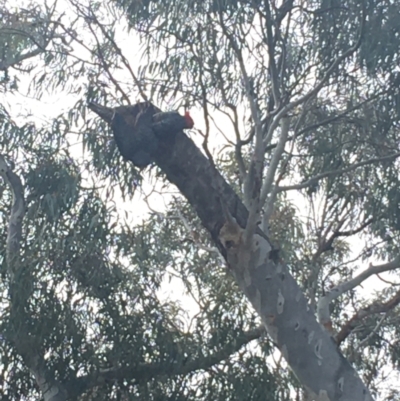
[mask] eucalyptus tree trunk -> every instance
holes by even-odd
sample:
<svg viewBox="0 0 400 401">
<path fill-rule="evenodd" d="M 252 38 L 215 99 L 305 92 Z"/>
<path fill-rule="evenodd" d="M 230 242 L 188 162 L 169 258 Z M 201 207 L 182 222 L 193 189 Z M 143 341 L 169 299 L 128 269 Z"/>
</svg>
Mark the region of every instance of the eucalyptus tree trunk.
<svg viewBox="0 0 400 401">
<path fill-rule="evenodd" d="M 196 211 L 227 263 L 229 270 L 261 318 L 269 334 L 300 381 L 314 396 L 316 400 L 327 401 L 363 401 L 372 400 L 372 396 L 348 361 L 343 357 L 331 336 L 321 327 L 300 288 L 289 272 L 285 264 L 267 236 L 258 228 L 250 236 L 246 230 L 248 212 L 238 196 L 212 164 L 183 132 L 178 130 L 172 138 L 163 125 L 152 125 L 158 141 L 156 151 L 151 155 L 154 161 L 161 169 L 171 183 L 175 184 Z M 128 106 L 124 113 L 123 133 L 118 131 L 118 135 L 135 135 L 136 118 L 132 115 Z M 112 123 L 114 113 L 113 109 L 91 103 L 89 107 L 108 122 Z M 162 120 L 162 114 L 156 117 Z"/>
</svg>

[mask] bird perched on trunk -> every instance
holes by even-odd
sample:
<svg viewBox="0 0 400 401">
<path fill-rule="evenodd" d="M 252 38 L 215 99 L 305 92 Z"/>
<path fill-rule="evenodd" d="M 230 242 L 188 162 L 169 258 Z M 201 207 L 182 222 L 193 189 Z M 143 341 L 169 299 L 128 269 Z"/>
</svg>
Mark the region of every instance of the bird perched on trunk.
<svg viewBox="0 0 400 401">
<path fill-rule="evenodd" d="M 154 131 L 159 137 L 173 134 L 184 129 L 190 129 L 194 127 L 194 122 L 188 111 L 185 112 L 184 116 L 181 116 L 178 112 L 175 111 L 171 112 L 162 112 L 158 113 L 153 116 L 153 124 L 152 126 Z"/>
<path fill-rule="evenodd" d="M 89 103 L 89 108 L 95 112 L 111 125 L 116 143 L 120 152 L 125 159 L 132 161 L 134 165 L 140 168 L 144 168 L 153 162 L 153 156 L 158 148 L 160 138 L 171 137 L 175 133 L 183 129 L 191 128 L 195 125 L 188 111 L 182 116 L 176 112 L 162 112 L 148 101 L 131 106 L 123 106 L 113 109 L 102 106 L 95 103 Z"/>
</svg>

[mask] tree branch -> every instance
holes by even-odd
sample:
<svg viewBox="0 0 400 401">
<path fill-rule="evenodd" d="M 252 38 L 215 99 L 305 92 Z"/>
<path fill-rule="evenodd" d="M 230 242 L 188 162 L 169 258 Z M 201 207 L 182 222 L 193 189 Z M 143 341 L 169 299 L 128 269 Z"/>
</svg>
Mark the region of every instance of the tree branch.
<svg viewBox="0 0 400 401">
<path fill-rule="evenodd" d="M 246 244 L 243 240 L 243 233 L 246 227 L 249 213 L 235 192 L 192 141 L 181 131 L 176 132 L 172 141 L 166 132 L 158 131 L 157 136 L 158 146 L 153 156 L 155 162 L 163 171 L 170 182 L 176 185 L 195 210 L 216 245 L 228 263 L 229 269 L 239 286 L 261 318 L 269 334 L 300 381 L 311 390 L 318 400 L 335 399 L 346 401 L 372 401 L 372 396 L 348 361 L 341 354 L 329 335 L 316 320 L 315 315 L 311 312 L 306 299 L 278 252 L 273 248 L 271 240 L 259 229 L 251 239 L 251 244 Z M 126 129 L 126 134 L 135 129 L 135 120 L 131 116 L 132 108 L 126 107 L 126 121 L 132 121 Z M 112 108 L 100 114 L 106 117 L 113 112 Z M 108 109 L 102 106 L 96 109 Z"/>
<path fill-rule="evenodd" d="M 324 86 L 330 77 L 333 72 L 339 65 L 343 61 L 350 56 L 360 47 L 362 40 L 364 30 L 365 20 L 365 11 L 363 8 L 363 15 L 362 24 L 360 28 L 360 34 L 358 39 L 356 43 L 335 60 L 331 64 L 326 71 L 323 77 L 315 86 L 315 87 L 306 94 L 302 96 L 298 99 L 288 103 L 286 106 L 282 107 L 276 115 L 272 122 L 271 126 L 269 128 L 268 133 L 264 141 L 265 148 L 270 141 L 274 132 L 278 125 L 282 117 L 299 105 L 304 103 L 310 100 L 315 97 Z"/>
<path fill-rule="evenodd" d="M 66 386 L 72 396 L 77 396 L 81 394 L 85 391 L 98 385 L 104 382 L 112 382 L 116 380 L 124 380 L 139 382 L 145 382 L 161 376 L 171 377 L 181 375 L 186 375 L 192 372 L 202 370 L 206 370 L 222 362 L 238 351 L 245 345 L 256 339 L 260 338 L 265 332 L 265 328 L 261 325 L 260 327 L 241 333 L 231 342 L 212 354 L 207 356 L 199 356 L 191 360 L 186 357 L 184 351 L 182 355 L 178 355 L 170 362 L 166 363 L 140 364 L 132 366 L 106 369 L 99 371 L 92 375 L 76 378 L 67 383 Z"/>
<path fill-rule="evenodd" d="M 3 155 L 0 155 L 0 174 L 11 189 L 13 196 L 13 202 L 9 222 L 7 237 L 7 243 L 6 256 L 8 271 L 11 280 L 13 280 L 18 263 L 22 236 L 22 224 L 25 213 L 24 189 L 21 180 L 18 175 L 11 170 L 7 164 Z"/>
<path fill-rule="evenodd" d="M 312 130 L 316 130 L 318 128 L 334 122 L 346 116 L 350 113 L 359 109 L 363 106 L 372 101 L 387 93 L 388 89 L 375 94 L 371 97 L 359 103 L 354 106 L 349 108 L 342 112 L 331 117 L 329 117 L 317 123 L 312 124 L 301 129 L 301 130 L 297 131 L 297 128 L 294 129 L 295 133 L 288 138 L 288 141 L 292 141 L 296 139 L 302 135 Z M 265 148 L 265 153 L 275 148 L 279 143 L 272 143 Z M 265 123 L 265 119 L 263 119 L 262 123 Z M 298 122 L 295 126 L 299 126 Z"/>
<path fill-rule="evenodd" d="M 271 191 L 274 181 L 275 174 L 285 148 L 286 143 L 288 138 L 288 134 L 290 126 L 290 121 L 289 117 L 283 117 L 282 119 L 281 134 L 279 139 L 278 144 L 274 152 L 265 178 L 262 185 L 260 202 L 263 206 Z"/>
<path fill-rule="evenodd" d="M 371 315 L 381 313 L 385 313 L 384 317 L 382 318 L 386 318 L 386 313 L 393 309 L 396 305 L 400 304 L 400 289 L 392 298 L 383 304 L 378 301 L 373 303 L 367 307 L 360 310 L 347 322 L 342 327 L 338 334 L 335 337 L 337 344 L 341 344 L 351 333 L 360 323 L 361 320 Z M 377 331 L 379 327 L 380 323 L 378 323 L 374 330 L 371 334 Z M 360 342 L 359 346 L 362 344 Z"/>
<path fill-rule="evenodd" d="M 345 173 L 350 172 L 360 167 L 371 164 L 390 160 L 396 158 L 400 156 L 400 152 L 390 155 L 378 158 L 373 158 L 357 163 L 345 168 L 325 172 L 317 175 L 300 184 L 297 184 L 289 186 L 284 186 L 278 187 L 278 192 L 282 192 L 286 191 L 303 189 L 315 184 L 322 179 L 333 175 L 337 175 Z"/>
<path fill-rule="evenodd" d="M 330 316 L 329 306 L 332 301 L 336 299 L 344 293 L 351 290 L 360 284 L 371 276 L 377 274 L 387 271 L 394 270 L 400 267 L 400 255 L 392 261 L 384 264 L 373 266 L 371 263 L 370 267 L 355 277 L 347 281 L 340 284 L 333 288 L 327 293 L 319 299 L 317 308 L 317 312 L 319 320 L 322 325 L 328 329 L 332 327 L 332 324 Z"/>
</svg>

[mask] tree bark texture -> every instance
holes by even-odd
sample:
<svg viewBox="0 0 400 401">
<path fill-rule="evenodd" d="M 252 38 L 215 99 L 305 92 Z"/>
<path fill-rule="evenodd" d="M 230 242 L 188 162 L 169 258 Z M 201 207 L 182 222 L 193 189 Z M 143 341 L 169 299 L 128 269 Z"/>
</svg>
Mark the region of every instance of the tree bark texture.
<svg viewBox="0 0 400 401">
<path fill-rule="evenodd" d="M 148 110 L 152 115 L 152 138 L 156 137 L 157 145 L 150 157 L 165 174 L 168 180 L 175 185 L 186 198 L 195 210 L 228 264 L 229 268 L 240 288 L 245 294 L 261 318 L 269 334 L 280 350 L 291 368 L 302 384 L 315 395 L 317 401 L 369 401 L 373 398 L 354 369 L 341 353 L 331 336 L 321 327 L 300 288 L 266 235 L 258 229 L 248 241 L 244 235 L 248 215 L 248 211 L 235 192 L 189 137 L 176 125 L 176 133 L 157 107 L 151 106 Z M 112 126 L 115 136 L 137 136 L 137 105 L 112 109 L 92 103 L 88 106 Z M 119 133 L 113 121 L 116 114 L 122 114 L 124 123 L 118 125 Z M 145 121 L 151 121 L 147 115 Z"/>
</svg>

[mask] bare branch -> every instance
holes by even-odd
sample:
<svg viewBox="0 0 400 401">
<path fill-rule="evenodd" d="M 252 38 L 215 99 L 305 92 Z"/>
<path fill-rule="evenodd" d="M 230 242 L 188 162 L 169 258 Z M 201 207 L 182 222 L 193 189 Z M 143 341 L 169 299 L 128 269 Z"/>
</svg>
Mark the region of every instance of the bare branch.
<svg viewBox="0 0 400 401">
<path fill-rule="evenodd" d="M 250 212 L 250 215 L 257 215 L 259 212 L 259 190 L 261 183 L 261 178 L 263 167 L 264 152 L 262 142 L 262 123 L 260 118 L 258 105 L 253 91 L 251 85 L 250 80 L 241 51 L 238 46 L 234 37 L 228 30 L 223 21 L 223 14 L 220 12 L 220 25 L 224 34 L 227 38 L 235 53 L 242 76 L 246 92 L 246 96 L 249 102 L 252 117 L 255 127 L 255 137 L 256 137 L 254 154 L 251 161 L 249 171 L 245 179 L 244 190 L 244 201 Z M 257 219 L 257 217 L 251 219 L 252 221 Z"/>
<path fill-rule="evenodd" d="M 335 337 L 337 343 L 340 344 L 348 337 L 355 328 L 359 325 L 361 320 L 371 315 L 381 313 L 386 313 L 382 318 L 386 318 L 386 314 L 400 303 L 400 290 L 390 299 L 384 303 L 377 301 L 373 303 L 367 307 L 360 310 L 347 322 L 342 327 L 338 334 Z M 379 324 L 375 327 L 374 332 L 379 328 Z"/>
<path fill-rule="evenodd" d="M 238 46 L 234 37 L 228 30 L 222 18 L 224 14 L 220 13 L 220 25 L 223 31 L 236 55 L 236 56 L 245 86 L 246 94 L 248 100 L 250 105 L 251 115 L 255 125 L 256 129 L 256 135 L 257 137 L 257 132 L 261 133 L 262 129 L 261 124 L 261 120 L 259 114 L 258 106 L 254 96 L 249 77 L 243 58 L 242 53 Z"/>
<path fill-rule="evenodd" d="M 255 148 L 252 157 L 247 175 L 245 179 L 243 190 L 244 194 L 244 202 L 249 210 L 249 217 L 247 222 L 245 238 L 248 242 L 255 232 L 260 213 L 260 194 L 262 178 L 264 154 L 262 123 L 256 98 L 253 91 L 243 58 L 242 53 L 237 44 L 233 36 L 226 27 L 222 18 L 222 13 L 220 13 L 220 24 L 223 32 L 228 39 L 236 55 L 245 86 L 247 98 L 249 102 L 253 121 L 255 125 Z"/>
<path fill-rule="evenodd" d="M 400 267 L 400 255 L 392 261 L 384 264 L 374 266 L 371 263 L 370 267 L 355 277 L 349 280 L 338 285 L 332 289 L 319 299 L 317 308 L 317 312 L 320 323 L 325 327 L 331 327 L 331 320 L 330 316 L 329 307 L 332 301 L 336 299 L 344 293 L 351 290 L 360 284 L 371 276 L 377 274 L 387 271 L 394 270 Z"/>
<path fill-rule="evenodd" d="M 229 107 L 232 111 L 234 116 L 232 119 L 232 123 L 234 127 L 235 137 L 236 137 L 235 152 L 235 157 L 238 165 L 241 182 L 242 184 L 245 180 L 246 174 L 246 170 L 241 150 L 243 145 L 244 145 L 243 141 L 241 139 L 239 128 L 239 120 L 236 106 L 229 104 L 231 103 L 226 103 L 227 107 Z"/>
<path fill-rule="evenodd" d="M 263 206 L 268 196 L 271 191 L 274 180 L 275 174 L 282 156 L 288 138 L 288 134 L 290 125 L 290 117 L 283 117 L 282 120 L 281 134 L 279 139 L 278 144 L 274 152 L 265 178 L 262 187 L 261 192 L 261 196 L 260 201 Z"/>
</svg>

